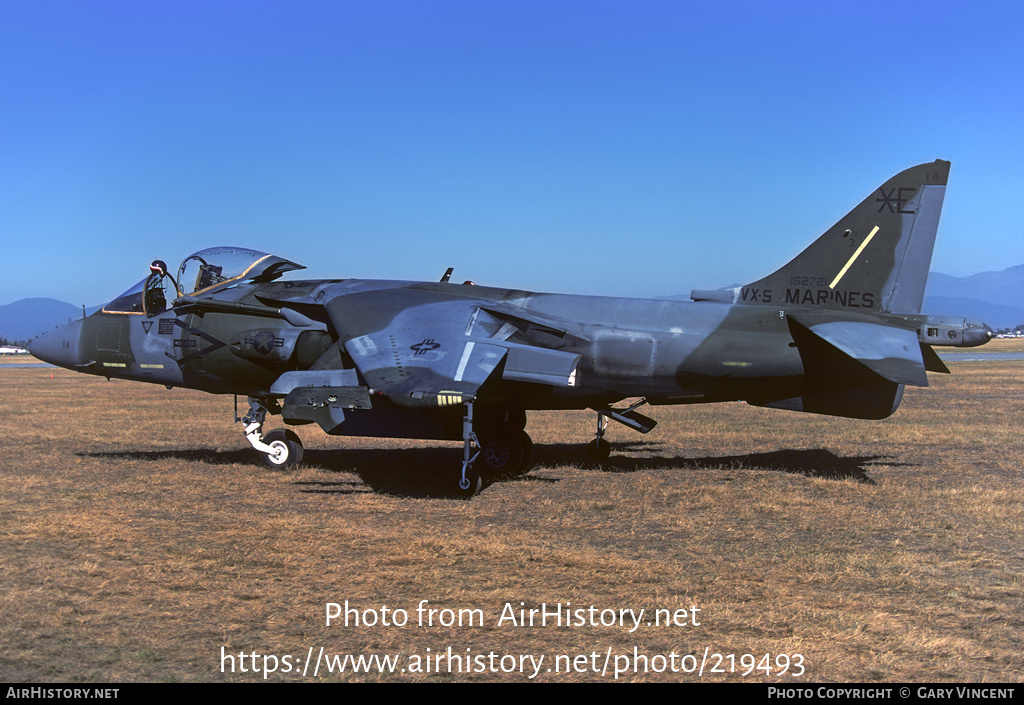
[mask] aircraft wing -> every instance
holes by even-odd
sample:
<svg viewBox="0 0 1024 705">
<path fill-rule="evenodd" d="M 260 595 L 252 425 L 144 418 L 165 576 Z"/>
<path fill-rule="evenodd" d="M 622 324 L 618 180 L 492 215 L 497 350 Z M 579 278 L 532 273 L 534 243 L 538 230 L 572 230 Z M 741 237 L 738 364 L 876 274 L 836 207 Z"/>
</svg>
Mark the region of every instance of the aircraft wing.
<svg viewBox="0 0 1024 705">
<path fill-rule="evenodd" d="M 351 358 L 370 391 L 370 396 L 383 395 L 396 404 L 406 407 L 432 407 L 453 405 L 474 398 L 483 384 L 493 378 L 558 386 L 572 386 L 581 355 L 509 340 L 519 329 L 515 324 L 486 310 L 487 302 L 470 298 L 446 296 L 437 292 L 402 289 L 385 289 L 340 296 L 328 302 L 325 307 L 347 353 Z"/>
</svg>

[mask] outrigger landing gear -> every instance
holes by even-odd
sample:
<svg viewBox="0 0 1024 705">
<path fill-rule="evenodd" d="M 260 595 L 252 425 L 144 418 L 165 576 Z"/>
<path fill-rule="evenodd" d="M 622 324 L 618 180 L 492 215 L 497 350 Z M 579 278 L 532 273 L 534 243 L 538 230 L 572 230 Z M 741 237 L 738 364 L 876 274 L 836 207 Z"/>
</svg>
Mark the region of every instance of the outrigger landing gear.
<svg viewBox="0 0 1024 705">
<path fill-rule="evenodd" d="M 506 410 L 496 413 L 491 409 L 480 415 L 479 419 L 474 417 L 474 401 L 466 401 L 463 422 L 463 436 L 464 450 L 462 468 L 457 479 L 457 492 L 462 496 L 475 496 L 482 487 L 484 479 L 493 480 L 511 479 L 524 473 L 531 467 L 533 442 L 524 429 L 526 417 L 524 412 Z"/>
<path fill-rule="evenodd" d="M 480 455 L 481 451 L 479 442 L 473 428 L 473 401 L 466 401 L 463 422 L 463 431 L 464 453 L 461 469 L 456 484 L 456 493 L 460 496 L 468 498 L 477 495 L 482 488 L 482 478 L 479 472 L 473 468 L 473 464 Z M 472 448 L 475 443 L 476 449 Z"/>
<path fill-rule="evenodd" d="M 603 460 L 609 457 L 611 450 L 610 444 L 603 437 L 607 428 L 608 419 L 614 420 L 636 431 L 646 434 L 657 425 L 657 421 L 639 413 L 635 410 L 648 402 L 645 397 L 624 409 L 616 409 L 609 407 L 602 409 L 595 409 L 598 415 L 596 438 L 588 444 L 587 453 L 590 458 L 597 461 Z"/>
<path fill-rule="evenodd" d="M 300 464 L 303 456 L 303 446 L 298 436 L 292 430 L 277 429 L 263 436 L 262 429 L 268 409 L 268 401 L 253 397 L 248 397 L 249 411 L 244 418 L 239 419 L 236 411 L 236 421 L 242 421 L 245 425 L 245 436 L 256 451 L 260 453 L 261 460 L 266 466 L 276 469 L 285 469 L 294 467 Z"/>
<path fill-rule="evenodd" d="M 598 461 L 603 460 L 609 457 L 611 450 L 610 443 L 606 440 L 603 437 L 607 427 L 607 417 L 603 411 L 597 411 L 597 431 L 595 440 L 591 441 L 587 448 L 588 457 Z"/>
</svg>

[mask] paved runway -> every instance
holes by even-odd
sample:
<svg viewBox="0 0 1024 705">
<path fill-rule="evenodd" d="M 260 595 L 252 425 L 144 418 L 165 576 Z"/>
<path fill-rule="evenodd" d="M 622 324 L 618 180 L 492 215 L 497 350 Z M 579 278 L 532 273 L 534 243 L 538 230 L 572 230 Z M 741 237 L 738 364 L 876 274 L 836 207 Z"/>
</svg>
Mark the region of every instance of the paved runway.
<svg viewBox="0 0 1024 705">
<path fill-rule="evenodd" d="M 1017 361 L 1024 360 L 1024 353 L 1000 352 L 986 352 L 982 351 L 972 352 L 961 352 L 939 352 L 940 359 L 951 362 L 968 361 Z"/>
</svg>

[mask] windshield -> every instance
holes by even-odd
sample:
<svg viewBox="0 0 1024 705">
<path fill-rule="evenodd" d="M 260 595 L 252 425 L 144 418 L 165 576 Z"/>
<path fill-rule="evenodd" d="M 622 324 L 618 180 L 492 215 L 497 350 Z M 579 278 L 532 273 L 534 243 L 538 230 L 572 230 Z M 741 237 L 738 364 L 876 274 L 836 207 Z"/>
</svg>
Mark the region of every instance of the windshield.
<svg viewBox="0 0 1024 705">
<path fill-rule="evenodd" d="M 148 277 L 130 288 L 119 296 L 103 307 L 103 311 L 109 313 L 143 313 L 143 293 Z"/>
<path fill-rule="evenodd" d="M 167 309 L 167 295 L 164 284 L 164 277 L 154 272 L 103 307 L 103 311 L 107 313 L 138 314 L 145 314 L 151 317 L 159 314 Z"/>
<path fill-rule="evenodd" d="M 265 282 L 272 281 L 286 272 L 305 268 L 298 264 L 270 254 L 246 248 L 232 247 L 216 247 L 199 251 L 186 258 L 179 267 L 177 281 L 182 295 L 193 295 L 238 281 L 252 281 Z"/>
</svg>

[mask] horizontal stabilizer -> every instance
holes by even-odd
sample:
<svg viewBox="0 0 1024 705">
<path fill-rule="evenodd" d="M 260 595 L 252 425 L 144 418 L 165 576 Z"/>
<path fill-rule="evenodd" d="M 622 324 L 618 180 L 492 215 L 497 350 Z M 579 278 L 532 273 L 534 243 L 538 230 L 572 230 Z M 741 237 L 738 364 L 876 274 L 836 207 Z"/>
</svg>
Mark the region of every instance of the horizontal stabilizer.
<svg viewBox="0 0 1024 705">
<path fill-rule="evenodd" d="M 892 382 L 924 387 L 928 386 L 926 367 L 918 337 L 917 331 L 886 325 L 868 317 L 849 313 L 830 312 L 826 313 L 796 313 L 789 316 L 790 320 L 801 326 L 814 335 L 884 379 Z"/>
</svg>

